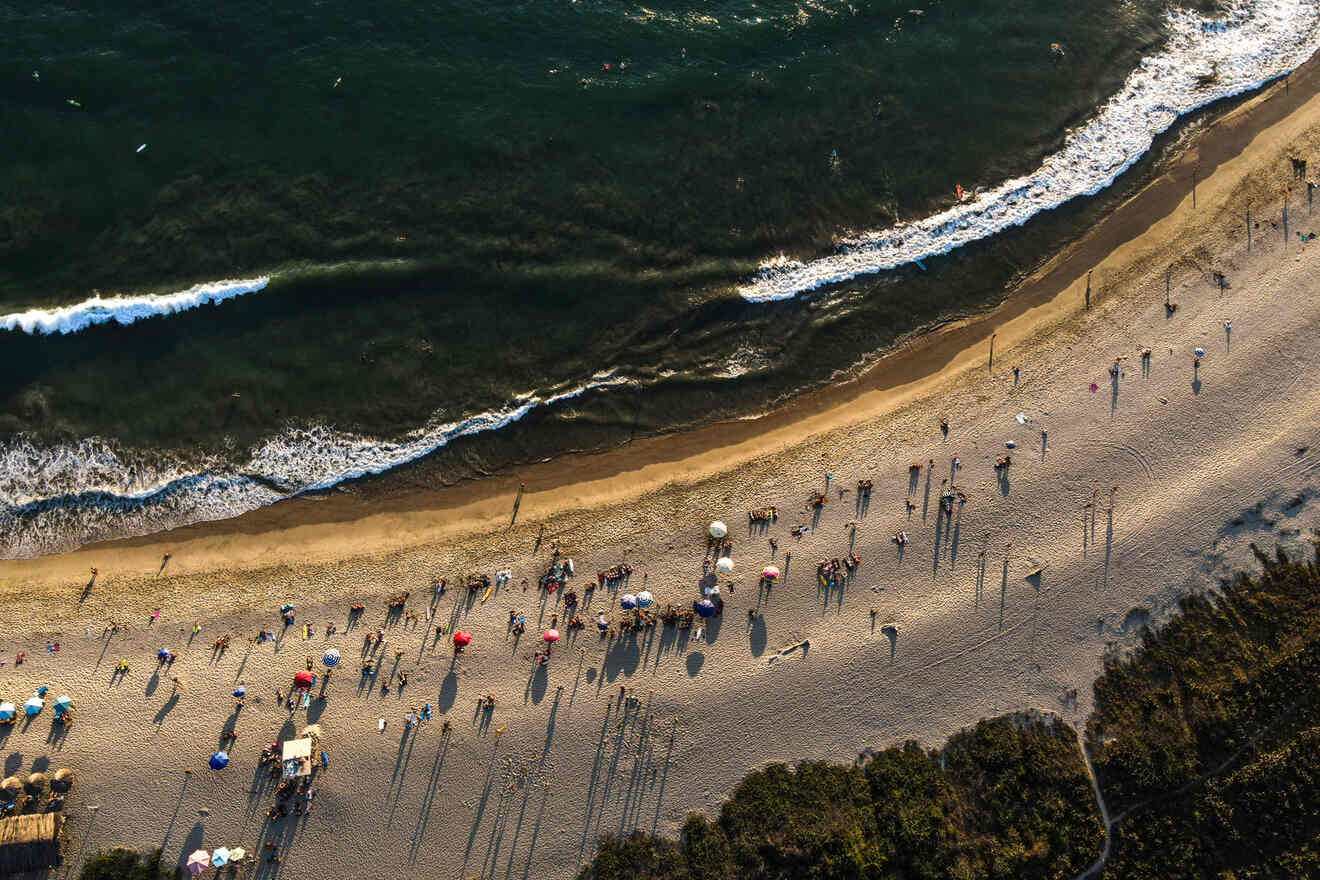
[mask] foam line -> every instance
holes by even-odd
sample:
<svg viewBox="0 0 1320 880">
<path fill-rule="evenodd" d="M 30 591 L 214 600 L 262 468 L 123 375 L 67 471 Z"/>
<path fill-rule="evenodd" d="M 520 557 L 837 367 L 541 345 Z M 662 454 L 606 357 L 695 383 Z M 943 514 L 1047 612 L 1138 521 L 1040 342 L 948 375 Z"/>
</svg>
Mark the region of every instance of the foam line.
<svg viewBox="0 0 1320 880">
<path fill-rule="evenodd" d="M 76 333 L 91 326 L 111 322 L 126 325 L 155 316 L 175 314 L 204 305 L 217 303 L 264 289 L 269 282 L 268 276 L 244 280 L 227 280 L 201 284 L 172 294 L 104 297 L 96 296 L 73 305 L 46 309 L 36 309 L 0 316 L 0 329 L 43 335 Z"/>
</svg>

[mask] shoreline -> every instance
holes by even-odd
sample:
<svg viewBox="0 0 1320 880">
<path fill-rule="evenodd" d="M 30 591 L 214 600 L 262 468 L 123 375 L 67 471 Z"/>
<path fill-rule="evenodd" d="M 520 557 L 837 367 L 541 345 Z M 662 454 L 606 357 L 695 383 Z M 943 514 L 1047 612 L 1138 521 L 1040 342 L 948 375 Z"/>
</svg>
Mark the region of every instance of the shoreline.
<svg viewBox="0 0 1320 880">
<path fill-rule="evenodd" d="M 153 565 L 163 548 L 180 557 L 177 565 L 183 572 L 264 567 L 294 561 L 312 562 L 343 558 L 343 529 L 381 553 L 464 534 L 505 528 L 520 482 L 528 487 L 518 516 L 542 520 L 567 510 L 620 502 L 672 483 L 694 481 L 805 442 L 813 436 L 880 416 L 929 391 L 986 357 L 992 335 L 999 362 L 1018 344 L 1080 311 L 1086 274 L 1092 271 L 1094 300 L 1106 297 L 1105 277 L 1140 259 L 1141 245 L 1153 227 L 1172 221 L 1190 207 L 1193 180 L 1201 194 L 1225 185 L 1226 166 L 1248 163 L 1251 144 L 1289 121 L 1299 119 L 1320 94 L 1320 61 L 1314 56 L 1290 74 L 1237 104 L 1196 132 L 1156 178 L 1022 281 L 995 308 L 916 333 L 857 375 L 793 399 L 766 414 L 642 439 L 603 452 L 570 454 L 440 489 L 396 487 L 392 496 L 336 490 L 287 499 L 233 518 L 201 523 L 139 537 L 95 543 L 67 553 L 0 562 L 0 584 L 17 579 L 67 583 L 100 555 L 112 554 L 136 568 Z M 407 476 L 393 471 L 395 482 L 406 483 Z"/>
</svg>

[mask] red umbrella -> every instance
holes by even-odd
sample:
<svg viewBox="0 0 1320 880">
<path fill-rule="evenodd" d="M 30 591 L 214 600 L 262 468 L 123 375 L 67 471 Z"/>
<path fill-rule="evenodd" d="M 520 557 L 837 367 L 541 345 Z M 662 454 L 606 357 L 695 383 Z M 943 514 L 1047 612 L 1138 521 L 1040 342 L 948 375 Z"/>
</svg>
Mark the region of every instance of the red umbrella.
<svg viewBox="0 0 1320 880">
<path fill-rule="evenodd" d="M 295 688 L 311 688 L 314 677 L 310 671 L 301 670 L 294 675 L 293 681 Z"/>
<path fill-rule="evenodd" d="M 452 637 L 452 641 L 456 648 L 460 649 L 468 645 L 471 641 L 471 637 L 469 633 L 465 631 L 456 631 Z"/>
<path fill-rule="evenodd" d="M 545 642 L 552 643 L 556 641 L 560 638 L 559 632 L 555 629 L 551 628 L 546 630 L 543 635 L 543 639 Z"/>
</svg>

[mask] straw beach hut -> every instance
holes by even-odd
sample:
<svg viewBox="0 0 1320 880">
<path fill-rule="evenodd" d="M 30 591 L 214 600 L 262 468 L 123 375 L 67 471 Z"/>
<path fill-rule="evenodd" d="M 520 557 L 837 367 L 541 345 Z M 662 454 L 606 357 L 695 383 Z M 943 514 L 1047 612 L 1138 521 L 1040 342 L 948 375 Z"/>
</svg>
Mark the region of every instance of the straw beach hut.
<svg viewBox="0 0 1320 880">
<path fill-rule="evenodd" d="M 73 771 L 68 768 L 63 768 L 56 771 L 53 776 L 51 784 L 52 789 L 58 791 L 63 792 L 67 791 L 72 787 L 74 776 Z"/>
<path fill-rule="evenodd" d="M 31 871 L 38 871 L 58 865 L 61 861 L 60 836 L 64 816 L 59 813 L 43 813 L 18 816 L 0 820 L 0 876 L 10 876 Z"/>
<path fill-rule="evenodd" d="M 30 774 L 24 784 L 25 791 L 30 794 L 35 796 L 41 793 L 45 788 L 47 781 L 46 775 L 38 772 Z"/>
</svg>

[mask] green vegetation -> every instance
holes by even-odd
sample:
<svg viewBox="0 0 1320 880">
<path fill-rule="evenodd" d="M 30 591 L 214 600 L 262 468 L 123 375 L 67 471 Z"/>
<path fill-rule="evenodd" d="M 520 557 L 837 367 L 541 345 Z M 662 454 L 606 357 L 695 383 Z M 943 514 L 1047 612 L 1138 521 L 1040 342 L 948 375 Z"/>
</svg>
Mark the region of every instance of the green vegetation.
<svg viewBox="0 0 1320 880">
<path fill-rule="evenodd" d="M 1157 631 L 1148 631 L 1132 656 L 1112 661 L 1095 685 L 1096 708 L 1087 726 L 1086 741 L 1112 821 L 1112 849 L 1101 875 L 1107 878 L 1254 878 L 1320 875 L 1320 702 L 1315 691 L 1320 669 L 1320 567 L 1255 552 L 1267 570 L 1259 577 L 1224 585 L 1218 596 L 1187 596 L 1176 616 Z M 1101 828 L 1073 733 L 1067 725 L 1012 717 L 990 720 L 955 735 L 941 752 L 926 752 L 912 743 L 880 752 L 859 768 L 806 763 L 795 770 L 779 765 L 748 775 L 713 822 L 694 814 L 687 820 L 680 843 L 643 835 L 605 840 L 581 880 L 765 877 L 799 878 L 1075 877 L 1100 853 Z"/>
<path fill-rule="evenodd" d="M 1183 600 L 1179 616 L 1150 635 L 1131 659 L 1111 665 L 1096 685 L 1097 708 L 1087 728 L 1087 740 L 1110 813 L 1118 818 L 1108 875 L 1125 878 L 1195 876 L 1272 877 L 1314 875 L 1320 868 L 1320 703 L 1315 696 L 1320 667 L 1320 572 L 1315 566 L 1257 554 L 1267 568 L 1261 578 L 1225 585 L 1219 597 L 1194 596 Z"/>
<path fill-rule="evenodd" d="M 1102 829 L 1073 731 L 1060 721 L 1017 716 L 984 721 L 955 735 L 942 750 L 928 751 L 912 742 L 877 753 L 859 767 L 806 762 L 795 768 L 775 764 L 744 779 L 713 823 L 695 813 L 686 821 L 682 844 L 643 835 L 603 841 L 595 862 L 582 873 L 583 880 L 642 878 L 685 880 L 744 877 L 802 878 L 1062 878 L 1074 876 L 1100 853 Z"/>
<path fill-rule="evenodd" d="M 158 848 L 149 856 L 144 856 L 135 850 L 121 847 L 97 853 L 86 862 L 79 876 L 81 880 L 163 880 L 171 875 L 161 866 L 161 852 Z"/>
</svg>

